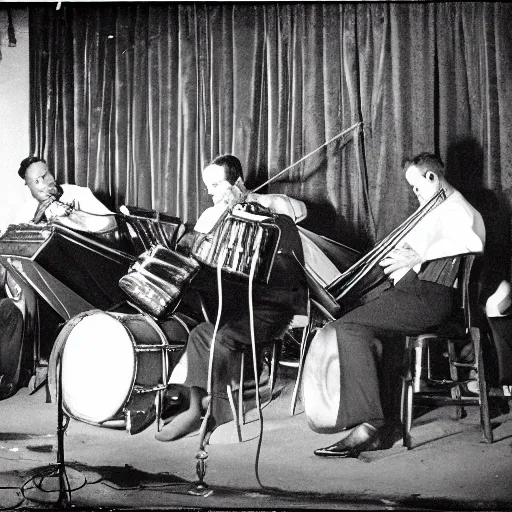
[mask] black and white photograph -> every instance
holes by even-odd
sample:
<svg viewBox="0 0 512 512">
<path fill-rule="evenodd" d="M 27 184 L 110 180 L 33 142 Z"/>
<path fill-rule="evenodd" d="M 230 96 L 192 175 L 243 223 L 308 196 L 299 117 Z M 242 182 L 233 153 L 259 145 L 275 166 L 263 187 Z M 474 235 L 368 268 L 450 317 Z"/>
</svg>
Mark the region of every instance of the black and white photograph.
<svg viewBox="0 0 512 512">
<path fill-rule="evenodd" d="M 0 510 L 416 510 L 477 511 L 512 510 L 512 6 L 507 2 L 437 2 L 94 1 L 0 2 Z"/>
</svg>

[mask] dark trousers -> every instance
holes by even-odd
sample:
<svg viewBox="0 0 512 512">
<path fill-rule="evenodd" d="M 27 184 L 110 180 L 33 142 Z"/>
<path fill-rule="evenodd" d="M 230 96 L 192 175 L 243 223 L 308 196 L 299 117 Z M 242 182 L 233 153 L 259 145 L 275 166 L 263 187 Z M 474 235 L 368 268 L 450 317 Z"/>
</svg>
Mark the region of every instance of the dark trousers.
<svg viewBox="0 0 512 512">
<path fill-rule="evenodd" d="M 505 385 L 512 385 L 512 316 L 506 316 L 504 317 L 489 317 L 488 321 L 491 328 L 497 360 L 498 371 L 489 377 L 497 377 L 496 381 L 491 383 L 498 386 Z"/>
<path fill-rule="evenodd" d="M 227 385 L 239 381 L 240 376 L 241 350 L 251 350 L 251 340 L 249 316 L 247 310 L 241 309 L 239 313 L 228 316 L 222 321 L 214 342 L 212 374 L 212 398 L 211 413 L 217 425 L 231 420 L 232 416 L 226 392 Z M 189 387 L 197 387 L 207 390 L 210 348 L 214 332 L 214 324 L 207 322 L 203 322 L 193 329 L 189 336 L 186 352 L 188 360 L 188 370 L 185 385 Z M 286 328 L 293 316 L 291 310 L 275 304 L 259 304 L 254 306 L 254 321 L 255 341 L 256 345 L 261 345 L 269 342 Z"/>
<path fill-rule="evenodd" d="M 22 355 L 23 317 L 21 312 L 16 306 L 11 299 L 5 298 L 0 300 L 0 400 L 8 397 L 15 393 L 18 388 L 18 382 L 20 375 L 20 368 L 22 360 Z"/>
<path fill-rule="evenodd" d="M 410 271 L 393 287 L 383 292 L 380 296 L 348 313 L 333 323 L 336 330 L 339 354 L 340 372 L 340 401 L 337 424 L 341 428 L 350 427 L 366 422 L 381 425 L 385 418 L 381 396 L 387 395 L 390 390 L 399 383 L 400 371 L 395 364 L 385 369 L 386 373 L 381 379 L 388 384 L 381 388 L 380 367 L 375 349 L 375 339 L 381 341 L 384 346 L 384 356 L 386 352 L 386 343 L 395 343 L 406 335 L 420 334 L 438 326 L 452 313 L 453 301 L 453 289 L 419 279 L 414 271 Z"/>
</svg>

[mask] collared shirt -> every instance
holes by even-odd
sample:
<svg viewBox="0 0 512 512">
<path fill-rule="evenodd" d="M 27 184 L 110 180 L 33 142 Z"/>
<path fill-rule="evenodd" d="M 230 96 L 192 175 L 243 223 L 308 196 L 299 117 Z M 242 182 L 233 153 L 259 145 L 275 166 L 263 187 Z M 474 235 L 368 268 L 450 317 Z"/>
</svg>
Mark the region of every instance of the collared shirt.
<svg viewBox="0 0 512 512">
<path fill-rule="evenodd" d="M 108 208 L 107 208 L 97 199 L 89 188 L 70 184 L 62 184 L 63 194 L 59 199 L 59 203 L 52 203 L 46 210 L 45 214 L 48 221 L 53 220 L 72 228 L 90 232 L 102 232 L 107 231 L 116 227 L 115 219 Z M 35 198 L 30 197 L 17 214 L 14 223 L 18 224 L 23 223 L 28 223 L 32 221 L 38 206 L 38 202 Z M 62 203 L 74 206 L 75 211 L 68 215 L 65 207 Z"/>
<path fill-rule="evenodd" d="M 398 247 L 407 244 L 419 254 L 424 262 L 442 258 L 469 253 L 483 253 L 485 242 L 485 226 L 481 215 L 458 191 L 454 191 L 440 204 L 422 218 L 404 238 Z M 392 273 L 389 277 L 396 283 L 410 269 L 402 268 Z M 421 267 L 421 263 L 412 268 L 418 273 Z"/>
</svg>

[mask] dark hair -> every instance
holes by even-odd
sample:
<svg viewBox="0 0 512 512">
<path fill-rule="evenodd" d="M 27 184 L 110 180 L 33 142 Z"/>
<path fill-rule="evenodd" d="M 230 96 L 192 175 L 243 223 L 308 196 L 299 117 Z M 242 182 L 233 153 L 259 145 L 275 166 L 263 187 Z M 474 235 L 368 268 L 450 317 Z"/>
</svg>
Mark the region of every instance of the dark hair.
<svg viewBox="0 0 512 512">
<path fill-rule="evenodd" d="M 211 165 L 218 165 L 223 167 L 225 171 L 225 177 L 229 184 L 233 186 L 239 177 L 243 180 L 243 175 L 242 166 L 240 160 L 236 157 L 229 154 L 224 154 L 216 157 L 211 163 Z"/>
<path fill-rule="evenodd" d="M 32 164 L 37 162 L 41 162 L 46 164 L 46 161 L 42 158 L 34 156 L 29 156 L 21 161 L 18 171 L 19 176 L 23 179 L 25 179 L 25 175 L 28 168 Z"/>
<path fill-rule="evenodd" d="M 427 152 L 423 152 L 413 157 L 405 160 L 403 167 L 404 170 L 407 170 L 410 166 L 414 165 L 421 169 L 424 173 L 423 174 L 425 175 L 427 171 L 431 171 L 439 177 L 444 177 L 445 171 L 444 165 L 440 157 L 432 153 Z"/>
</svg>

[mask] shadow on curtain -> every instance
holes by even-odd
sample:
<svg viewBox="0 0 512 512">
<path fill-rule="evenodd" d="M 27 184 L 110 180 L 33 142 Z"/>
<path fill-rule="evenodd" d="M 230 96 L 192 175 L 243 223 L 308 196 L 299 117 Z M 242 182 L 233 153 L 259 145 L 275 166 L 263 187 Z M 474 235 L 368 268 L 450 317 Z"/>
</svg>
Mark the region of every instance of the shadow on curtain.
<svg viewBox="0 0 512 512">
<path fill-rule="evenodd" d="M 470 136 L 482 153 L 482 169 L 466 169 L 466 175 L 480 171 L 481 188 L 498 192 L 511 188 L 512 134 L 512 8 L 504 3 L 369 3 L 214 4 L 97 4 L 30 7 L 32 152 L 46 156 L 59 180 L 89 186 L 111 207 L 126 203 L 163 210 L 192 222 L 210 202 L 201 184 L 201 168 L 218 153 L 233 152 L 243 161 L 248 186 L 254 188 L 359 120 L 365 128 L 331 144 L 292 169 L 285 178 L 269 186 L 269 191 L 286 193 L 307 202 L 309 211 L 306 227 L 363 250 L 395 228 L 417 206 L 401 174 L 402 159 L 422 151 L 436 151 L 446 160 L 451 146 Z M 448 179 L 459 172 L 452 158 L 447 173 Z"/>
</svg>

